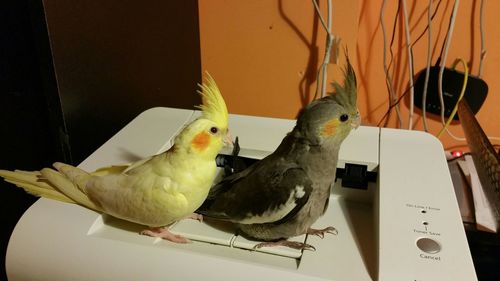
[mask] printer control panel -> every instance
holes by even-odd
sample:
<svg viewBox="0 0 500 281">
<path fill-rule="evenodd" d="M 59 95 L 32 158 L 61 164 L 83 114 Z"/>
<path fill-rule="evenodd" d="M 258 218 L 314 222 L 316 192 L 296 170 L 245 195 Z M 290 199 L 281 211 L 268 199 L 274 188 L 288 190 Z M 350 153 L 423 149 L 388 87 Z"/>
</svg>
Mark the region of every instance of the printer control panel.
<svg viewBox="0 0 500 281">
<path fill-rule="evenodd" d="M 416 214 L 415 224 L 411 234 L 418 236 L 415 243 L 416 247 L 421 250 L 418 257 L 425 259 L 429 259 L 438 261 L 442 258 L 438 255 L 442 248 L 440 240 L 441 234 L 438 224 L 433 220 L 433 216 L 437 216 L 441 209 L 437 207 L 425 206 L 417 204 L 408 203 L 404 205 L 411 210 L 410 211 Z"/>
<path fill-rule="evenodd" d="M 380 163 L 379 188 L 376 194 L 379 214 L 378 230 L 379 234 L 379 247 L 385 250 L 379 254 L 380 265 L 379 272 L 379 280 L 476 280 L 471 256 L 467 244 L 456 199 L 441 143 L 431 135 L 423 132 L 407 131 L 408 140 L 401 144 L 401 131 L 392 129 L 381 129 L 380 146 Z M 394 264 L 398 264 L 398 270 L 394 270 Z M 425 147 L 420 144 L 429 143 Z M 460 264 L 469 266 L 458 266 Z M 445 268 L 453 270 L 442 270 Z"/>
</svg>

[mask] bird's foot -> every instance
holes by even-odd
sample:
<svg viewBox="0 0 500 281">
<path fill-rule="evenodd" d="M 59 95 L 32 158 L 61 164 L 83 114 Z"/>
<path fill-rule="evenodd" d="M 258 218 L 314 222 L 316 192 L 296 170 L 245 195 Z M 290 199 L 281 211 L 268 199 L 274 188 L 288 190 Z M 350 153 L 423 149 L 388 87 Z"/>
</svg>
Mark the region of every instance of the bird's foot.
<svg viewBox="0 0 500 281">
<path fill-rule="evenodd" d="M 191 242 L 190 240 L 180 235 L 174 234 L 170 232 L 168 228 L 150 228 L 152 229 L 147 229 L 142 231 L 140 234 L 149 236 L 161 238 L 175 243 L 179 243 L 183 244 Z"/>
<path fill-rule="evenodd" d="M 338 230 L 335 228 L 331 226 L 330 226 L 323 229 L 315 229 L 309 228 L 306 233 L 310 235 L 315 235 L 321 238 L 324 238 L 325 233 L 329 233 L 335 235 L 339 234 L 338 233 Z"/>
<path fill-rule="evenodd" d="M 203 215 L 201 214 L 193 213 L 183 218 L 184 219 L 189 219 L 198 220 L 199 222 L 203 222 Z"/>
<path fill-rule="evenodd" d="M 282 240 L 281 240 L 270 242 L 263 242 L 258 244 L 253 247 L 254 250 L 265 247 L 268 247 L 283 246 L 295 249 L 302 250 L 309 250 L 314 251 L 316 250 L 314 246 L 305 243 L 294 241 L 289 241 L 285 239 Z"/>
</svg>

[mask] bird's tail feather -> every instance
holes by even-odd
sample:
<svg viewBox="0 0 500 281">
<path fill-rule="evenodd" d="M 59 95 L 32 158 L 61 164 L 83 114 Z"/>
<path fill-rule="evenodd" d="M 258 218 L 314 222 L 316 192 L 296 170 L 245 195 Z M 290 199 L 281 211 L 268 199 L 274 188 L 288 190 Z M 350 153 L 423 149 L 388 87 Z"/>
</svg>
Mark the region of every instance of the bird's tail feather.
<svg viewBox="0 0 500 281">
<path fill-rule="evenodd" d="M 72 183 L 76 185 L 76 186 L 82 193 L 86 194 L 85 188 L 86 182 L 90 179 L 91 175 L 85 171 L 76 167 L 66 164 L 59 162 L 57 162 L 52 165 L 57 169 L 57 171 L 60 173 Z"/>
<path fill-rule="evenodd" d="M 64 202 L 78 204 L 82 205 L 93 210 L 100 211 L 100 208 L 92 202 L 84 192 L 83 187 L 88 179 L 92 176 L 80 169 L 61 163 L 55 163 L 54 167 L 61 171 L 56 171 L 49 168 L 45 168 L 40 171 L 34 171 L 34 172 L 18 170 L 12 171 L 0 170 L 0 177 L 2 177 L 7 181 L 23 189 L 27 192 L 36 196 L 47 198 Z"/>
<path fill-rule="evenodd" d="M 19 170 L 14 171 L 0 170 L 0 177 L 3 177 L 6 181 L 15 185 L 25 190 L 26 192 L 39 197 L 43 197 L 64 202 L 71 203 L 76 203 L 74 201 L 63 194 L 57 190 L 52 186 L 40 178 L 41 174 L 37 171 L 35 172 L 31 172 Z"/>
<path fill-rule="evenodd" d="M 84 181 L 91 177 L 91 176 L 82 170 L 72 166 L 60 163 L 55 163 L 54 166 L 58 171 L 49 168 L 45 168 L 40 171 L 41 175 L 48 181 L 59 191 L 77 203 L 86 207 L 100 212 L 100 208 L 91 201 L 86 194 L 83 189 Z"/>
</svg>

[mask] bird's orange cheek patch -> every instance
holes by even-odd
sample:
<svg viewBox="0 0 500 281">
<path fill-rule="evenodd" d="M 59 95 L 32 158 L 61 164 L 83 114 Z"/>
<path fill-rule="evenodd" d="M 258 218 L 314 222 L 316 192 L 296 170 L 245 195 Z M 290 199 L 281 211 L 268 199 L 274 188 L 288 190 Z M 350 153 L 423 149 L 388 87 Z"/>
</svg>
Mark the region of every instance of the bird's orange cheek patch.
<svg viewBox="0 0 500 281">
<path fill-rule="evenodd" d="M 331 136 L 334 134 L 335 134 L 339 122 L 337 119 L 333 119 L 329 121 L 324 124 L 321 134 L 326 137 Z"/>
<path fill-rule="evenodd" d="M 191 146 L 195 149 L 201 151 L 207 148 L 210 142 L 210 136 L 209 134 L 205 132 L 201 132 L 196 135 L 191 142 Z"/>
</svg>

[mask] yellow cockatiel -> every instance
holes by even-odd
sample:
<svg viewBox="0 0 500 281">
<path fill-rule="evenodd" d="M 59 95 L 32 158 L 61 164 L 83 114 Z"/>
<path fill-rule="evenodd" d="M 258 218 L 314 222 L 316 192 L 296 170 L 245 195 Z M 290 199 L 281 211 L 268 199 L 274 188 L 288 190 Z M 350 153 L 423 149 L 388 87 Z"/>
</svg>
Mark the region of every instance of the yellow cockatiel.
<svg viewBox="0 0 500 281">
<path fill-rule="evenodd" d="M 216 175 L 216 165 L 215 158 L 228 139 L 228 112 L 223 98 L 214 80 L 208 75 L 200 89 L 203 103 L 200 107 L 203 115 L 185 127 L 176 137 L 173 145 L 168 151 L 128 165 L 108 167 L 89 173 L 73 166 L 61 163 L 54 163 L 55 170 L 48 168 L 33 172 L 0 170 L 0 175 L 10 182 L 32 194 L 61 201 L 79 204 L 93 210 L 150 227 L 143 234 L 163 238 L 174 242 L 185 243 L 189 241 L 184 237 L 172 234 L 166 226 L 180 219 L 190 217 L 205 199 Z"/>
</svg>

